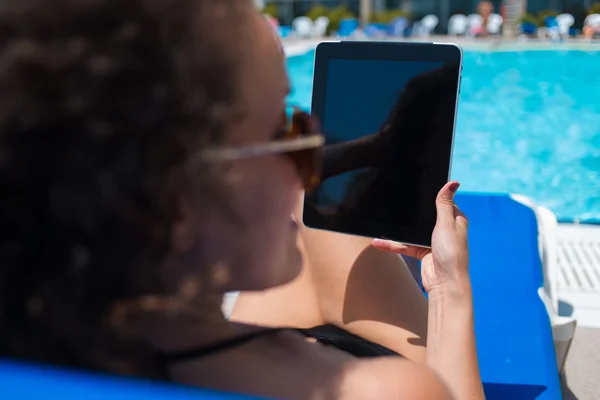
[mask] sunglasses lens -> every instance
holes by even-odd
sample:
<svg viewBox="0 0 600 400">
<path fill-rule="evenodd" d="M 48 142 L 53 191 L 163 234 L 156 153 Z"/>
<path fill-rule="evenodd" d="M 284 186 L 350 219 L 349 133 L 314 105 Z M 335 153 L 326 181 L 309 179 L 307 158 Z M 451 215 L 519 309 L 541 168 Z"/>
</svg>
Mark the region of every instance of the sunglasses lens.
<svg viewBox="0 0 600 400">
<path fill-rule="evenodd" d="M 306 191 L 311 191 L 315 189 L 320 182 L 321 167 L 322 159 L 322 148 L 316 148 L 287 153 L 296 166 Z M 290 139 L 318 134 L 319 130 L 318 122 L 307 113 L 296 110 L 293 114 L 291 120 L 291 124 L 288 129 Z"/>
</svg>

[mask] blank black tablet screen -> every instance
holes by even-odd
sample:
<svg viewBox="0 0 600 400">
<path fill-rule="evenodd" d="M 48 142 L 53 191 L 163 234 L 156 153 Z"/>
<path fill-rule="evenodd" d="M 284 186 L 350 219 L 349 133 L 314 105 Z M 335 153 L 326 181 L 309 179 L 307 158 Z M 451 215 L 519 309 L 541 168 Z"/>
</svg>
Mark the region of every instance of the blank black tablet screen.
<svg viewBox="0 0 600 400">
<path fill-rule="evenodd" d="M 321 121 L 322 130 L 326 138 L 323 168 L 323 180 L 320 186 L 305 198 L 304 222 L 307 226 L 370 237 L 384 237 L 403 242 L 429 246 L 436 217 L 435 200 L 438 191 L 448 180 L 452 145 L 459 71 L 459 64 L 429 61 L 372 60 L 335 58 L 327 60 L 325 81 L 322 76 L 314 81 L 324 83 L 320 100 L 313 104 L 313 111 Z"/>
</svg>

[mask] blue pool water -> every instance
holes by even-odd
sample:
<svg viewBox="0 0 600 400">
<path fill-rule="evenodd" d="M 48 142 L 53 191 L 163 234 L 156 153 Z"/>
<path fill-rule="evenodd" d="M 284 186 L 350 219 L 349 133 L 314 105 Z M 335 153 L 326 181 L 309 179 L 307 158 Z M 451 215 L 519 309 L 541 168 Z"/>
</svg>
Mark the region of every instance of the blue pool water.
<svg viewBox="0 0 600 400">
<path fill-rule="evenodd" d="M 452 166 L 452 178 L 461 181 L 461 190 L 483 192 L 505 192 L 523 194 L 552 209 L 562 221 L 600 222 L 600 51 L 523 51 L 519 52 L 465 52 L 462 83 Z M 314 51 L 303 55 L 288 58 L 288 63 L 293 89 L 289 101 L 310 108 Z"/>
</svg>

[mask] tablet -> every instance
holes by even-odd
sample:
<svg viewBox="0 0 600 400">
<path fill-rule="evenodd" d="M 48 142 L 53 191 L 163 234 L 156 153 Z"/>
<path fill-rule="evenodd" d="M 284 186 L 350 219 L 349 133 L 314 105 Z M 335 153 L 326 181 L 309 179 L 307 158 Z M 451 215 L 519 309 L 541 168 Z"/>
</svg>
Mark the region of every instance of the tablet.
<svg viewBox="0 0 600 400">
<path fill-rule="evenodd" d="M 312 106 L 312 114 L 320 120 L 322 132 L 326 139 L 321 184 L 315 191 L 305 196 L 303 222 L 307 227 L 369 237 L 386 238 L 400 242 L 429 247 L 436 218 L 435 198 L 438 192 L 449 179 L 462 59 L 461 48 L 452 44 L 376 42 L 330 42 L 321 44 L 316 48 Z"/>
</svg>

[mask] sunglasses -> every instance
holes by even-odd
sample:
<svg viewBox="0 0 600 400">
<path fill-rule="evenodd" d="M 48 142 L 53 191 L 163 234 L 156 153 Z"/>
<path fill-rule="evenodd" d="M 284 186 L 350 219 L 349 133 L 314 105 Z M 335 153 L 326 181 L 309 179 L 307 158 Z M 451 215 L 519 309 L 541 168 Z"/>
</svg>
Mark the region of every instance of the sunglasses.
<svg viewBox="0 0 600 400">
<path fill-rule="evenodd" d="M 274 141 L 236 148 L 217 148 L 204 153 L 204 158 L 210 161 L 229 161 L 280 154 L 285 155 L 293 162 L 303 183 L 304 189 L 309 192 L 315 189 L 320 182 L 323 152 L 323 148 L 325 141 L 324 137 L 318 133 L 319 124 L 312 116 L 296 107 L 288 107 L 282 112 L 281 123 L 281 138 Z"/>
</svg>

